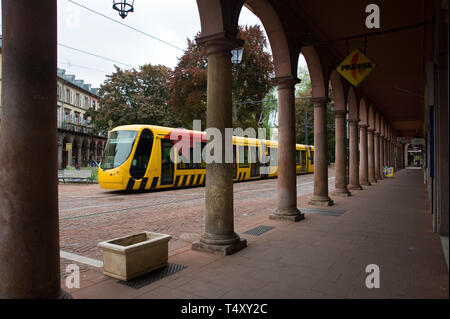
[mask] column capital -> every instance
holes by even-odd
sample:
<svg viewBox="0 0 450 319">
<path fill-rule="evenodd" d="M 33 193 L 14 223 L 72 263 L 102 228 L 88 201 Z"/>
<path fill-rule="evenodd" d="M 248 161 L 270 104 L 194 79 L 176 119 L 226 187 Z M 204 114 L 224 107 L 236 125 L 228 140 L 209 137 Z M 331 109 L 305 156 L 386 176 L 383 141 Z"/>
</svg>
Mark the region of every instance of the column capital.
<svg viewBox="0 0 450 319">
<path fill-rule="evenodd" d="M 232 36 L 226 32 L 222 32 L 214 34 L 196 38 L 196 43 L 205 45 L 207 51 L 207 55 L 218 53 L 229 52 L 234 48 L 242 46 L 244 42 L 242 39 L 238 39 Z"/>
<path fill-rule="evenodd" d="M 360 119 L 347 119 L 347 122 L 350 123 L 356 123 L 356 124 L 360 122 Z"/>
<path fill-rule="evenodd" d="M 299 83 L 302 81 L 295 76 L 289 75 L 291 76 L 285 76 L 272 78 L 271 81 L 274 85 L 278 86 L 278 89 L 293 89 L 295 84 Z"/>
<path fill-rule="evenodd" d="M 359 128 L 362 128 L 366 129 L 370 126 L 367 124 L 359 124 Z"/>
<path fill-rule="evenodd" d="M 380 136 L 380 132 L 375 131 L 374 134 L 378 136 Z"/>
<path fill-rule="evenodd" d="M 368 133 L 374 133 L 375 131 L 375 129 L 371 128 L 369 128 L 367 129 Z"/>
<path fill-rule="evenodd" d="M 314 105 L 314 107 L 320 107 L 325 105 L 326 103 L 330 101 L 331 100 L 327 97 L 314 97 L 310 99 Z"/>
<path fill-rule="evenodd" d="M 336 118 L 345 118 L 345 117 L 347 113 L 347 111 L 343 110 L 334 110 L 334 114 Z"/>
</svg>

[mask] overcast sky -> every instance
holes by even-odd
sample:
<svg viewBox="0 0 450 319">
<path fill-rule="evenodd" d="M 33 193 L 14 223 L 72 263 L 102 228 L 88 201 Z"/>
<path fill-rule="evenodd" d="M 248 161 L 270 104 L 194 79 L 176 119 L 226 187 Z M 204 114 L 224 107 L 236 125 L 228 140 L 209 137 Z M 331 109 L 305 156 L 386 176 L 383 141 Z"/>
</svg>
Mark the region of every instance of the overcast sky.
<svg viewBox="0 0 450 319">
<path fill-rule="evenodd" d="M 136 0 L 134 4 L 135 10 L 122 20 L 116 11 L 112 9 L 113 0 L 58 0 L 58 44 L 58 67 L 66 69 L 67 73 L 75 74 L 77 79 L 81 79 L 97 88 L 105 79 L 105 75 L 113 72 L 115 64 L 123 68 L 137 67 L 148 63 L 165 65 L 173 69 L 183 52 L 187 45 L 187 38 L 193 39 L 200 30 L 200 23 L 196 0 L 160 0 L 156 1 Z M 116 23 L 77 5 L 72 2 L 85 6 L 115 20 L 133 27 L 171 44 L 175 47 L 166 44 Z M 244 7 L 241 13 L 239 24 L 246 25 L 261 24 L 259 19 Z M 68 46 L 113 60 L 118 62 L 113 62 L 79 52 L 63 46 Z"/>
</svg>

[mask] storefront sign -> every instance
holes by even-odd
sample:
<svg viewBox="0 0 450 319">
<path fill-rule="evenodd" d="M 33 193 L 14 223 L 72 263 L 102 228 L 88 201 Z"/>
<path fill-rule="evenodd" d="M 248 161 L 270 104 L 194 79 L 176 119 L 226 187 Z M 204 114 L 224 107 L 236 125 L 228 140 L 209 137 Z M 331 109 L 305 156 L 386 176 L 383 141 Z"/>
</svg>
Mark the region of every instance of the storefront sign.
<svg viewBox="0 0 450 319">
<path fill-rule="evenodd" d="M 337 68 L 337 72 L 341 75 L 354 86 L 357 87 L 371 71 L 375 68 L 376 64 L 369 59 L 368 57 L 358 50 L 354 50 L 351 54 L 347 56 L 344 60 Z"/>
</svg>

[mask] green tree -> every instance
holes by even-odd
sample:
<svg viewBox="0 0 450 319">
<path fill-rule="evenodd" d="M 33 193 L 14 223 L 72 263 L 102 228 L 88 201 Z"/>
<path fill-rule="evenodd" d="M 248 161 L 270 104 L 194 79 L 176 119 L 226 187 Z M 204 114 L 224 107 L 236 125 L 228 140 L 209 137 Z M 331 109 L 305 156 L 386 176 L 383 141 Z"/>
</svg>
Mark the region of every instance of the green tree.
<svg viewBox="0 0 450 319">
<path fill-rule="evenodd" d="M 312 103 L 310 98 L 312 93 L 311 90 L 311 82 L 308 70 L 306 67 L 300 65 L 298 68 L 298 77 L 301 81 L 296 87 L 295 113 L 296 119 L 296 142 L 300 144 L 306 144 L 305 134 L 307 130 L 308 134 L 308 138 L 307 141 L 311 146 L 314 142 L 314 134 L 313 130 L 314 120 L 314 106 Z M 307 127 L 306 129 L 305 124 Z"/>
<path fill-rule="evenodd" d="M 278 109 L 278 104 L 277 91 L 275 86 L 264 98 L 262 102 L 262 111 L 259 118 L 258 123 L 259 127 L 266 129 L 266 139 L 270 139 L 270 129 L 275 126 L 276 128 L 279 124 L 275 122 Z"/>
<path fill-rule="evenodd" d="M 90 109 L 85 113 L 85 118 L 91 118 L 95 133 L 100 132 L 105 134 L 110 128 L 122 125 L 135 124 L 148 124 L 166 126 L 176 126 L 176 119 L 168 108 L 169 92 L 167 85 L 171 75 L 171 70 L 165 66 L 146 64 L 138 70 L 123 70 L 116 66 L 116 71 L 107 77 L 105 81 L 101 86 L 99 92 L 101 98 L 98 110 Z"/>
<path fill-rule="evenodd" d="M 300 144 L 305 144 L 305 122 L 306 122 L 308 134 L 308 144 L 314 145 L 314 106 L 311 100 L 312 93 L 310 76 L 307 68 L 303 66 L 299 66 L 298 71 L 298 77 L 301 81 L 296 88 L 296 100 L 295 104 L 296 122 L 296 142 Z M 335 162 L 335 127 L 334 116 L 331 101 L 327 105 L 327 131 L 328 159 L 329 163 Z M 329 87 L 329 100 L 332 101 L 332 91 Z M 305 113 L 309 114 L 306 118 Z"/>
<path fill-rule="evenodd" d="M 262 101 L 272 88 L 271 78 L 273 71 L 273 66 L 270 54 L 264 50 L 267 46 L 267 41 L 260 27 L 257 25 L 253 26 L 240 27 L 238 36 L 244 40 L 244 47 L 242 61 L 239 65 L 233 65 L 232 74 L 233 127 L 249 127 L 258 128 L 260 119 L 265 117 L 265 105 Z M 182 127 L 192 128 L 192 120 L 197 119 L 202 120 L 202 126 L 205 127 L 206 117 L 207 60 L 206 51 L 204 46 L 188 39 L 188 48 L 178 62 L 169 85 L 171 94 L 169 102 L 170 106 L 179 117 Z"/>
</svg>

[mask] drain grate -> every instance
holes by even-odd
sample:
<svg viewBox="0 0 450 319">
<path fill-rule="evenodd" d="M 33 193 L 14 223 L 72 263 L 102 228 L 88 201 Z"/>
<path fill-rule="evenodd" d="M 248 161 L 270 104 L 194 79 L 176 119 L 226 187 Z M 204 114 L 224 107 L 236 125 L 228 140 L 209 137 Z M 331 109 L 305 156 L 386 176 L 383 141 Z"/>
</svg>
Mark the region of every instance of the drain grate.
<svg viewBox="0 0 450 319">
<path fill-rule="evenodd" d="M 148 274 L 142 276 L 128 281 L 118 281 L 118 283 L 137 289 L 139 289 L 161 279 L 169 276 L 188 267 L 184 266 L 185 265 L 176 264 L 169 263 L 167 266 L 153 271 Z"/>
<path fill-rule="evenodd" d="M 271 226 L 267 226 L 261 225 L 262 226 L 258 226 L 243 233 L 246 234 L 258 236 L 275 228 L 276 227 Z"/>
<path fill-rule="evenodd" d="M 334 210 L 326 209 L 312 208 L 308 208 L 304 207 L 306 208 L 300 208 L 300 210 L 302 213 L 311 214 L 321 214 L 333 216 L 338 216 L 342 215 L 345 211 L 346 210 Z"/>
</svg>

